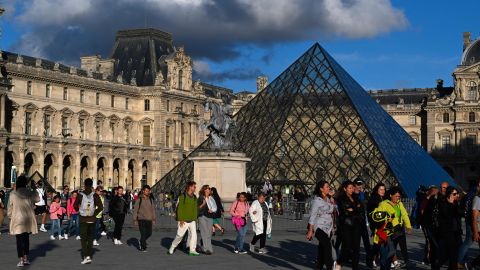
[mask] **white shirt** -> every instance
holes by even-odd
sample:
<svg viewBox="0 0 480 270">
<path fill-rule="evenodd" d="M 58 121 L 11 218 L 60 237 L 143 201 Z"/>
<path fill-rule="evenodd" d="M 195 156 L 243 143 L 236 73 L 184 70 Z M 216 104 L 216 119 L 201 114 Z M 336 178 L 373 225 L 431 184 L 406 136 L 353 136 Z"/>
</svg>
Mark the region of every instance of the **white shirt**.
<svg viewBox="0 0 480 270">
<path fill-rule="evenodd" d="M 39 202 L 35 203 L 36 206 L 44 206 L 46 205 L 45 202 L 44 198 L 45 192 L 43 189 L 44 188 L 37 188 L 37 190 L 36 190 L 39 195 L 40 199 Z"/>
</svg>

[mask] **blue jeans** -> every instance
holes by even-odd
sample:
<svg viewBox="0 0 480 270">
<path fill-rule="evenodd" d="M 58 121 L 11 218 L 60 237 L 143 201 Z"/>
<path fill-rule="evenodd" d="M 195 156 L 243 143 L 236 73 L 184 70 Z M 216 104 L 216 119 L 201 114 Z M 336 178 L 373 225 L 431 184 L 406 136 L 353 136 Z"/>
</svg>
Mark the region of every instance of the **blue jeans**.
<svg viewBox="0 0 480 270">
<path fill-rule="evenodd" d="M 460 247 L 458 257 L 458 263 L 460 264 L 464 264 L 466 260 L 466 255 L 469 249 L 473 242 L 473 232 L 471 224 L 468 221 L 466 224 L 466 232 L 465 239 L 461 246 Z"/>
<path fill-rule="evenodd" d="M 247 225 L 246 225 L 242 227 L 241 228 L 241 229 L 237 231 L 236 241 L 235 245 L 235 249 L 240 250 L 238 251 L 243 251 L 244 249 L 244 242 L 245 236 L 247 232 Z"/>
<path fill-rule="evenodd" d="M 95 226 L 93 232 L 93 240 L 98 240 L 100 237 L 100 229 L 101 219 L 103 218 L 96 218 Z"/>
<path fill-rule="evenodd" d="M 70 217 L 69 221 L 68 232 L 70 235 L 74 235 L 78 236 L 79 234 L 79 218 L 78 214 L 71 214 Z"/>
<path fill-rule="evenodd" d="M 59 237 L 62 236 L 62 230 L 60 224 L 60 219 L 52 219 L 54 220 L 50 220 L 52 221 L 51 230 L 51 236 L 54 236 L 55 231 L 55 227 L 59 228 L 58 229 L 58 235 Z"/>
</svg>

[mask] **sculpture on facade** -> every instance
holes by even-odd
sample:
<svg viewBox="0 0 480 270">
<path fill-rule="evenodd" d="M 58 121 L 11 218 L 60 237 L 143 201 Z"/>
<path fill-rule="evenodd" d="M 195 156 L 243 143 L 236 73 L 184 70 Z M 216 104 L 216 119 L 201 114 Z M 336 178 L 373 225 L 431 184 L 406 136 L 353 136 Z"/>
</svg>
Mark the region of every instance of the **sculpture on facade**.
<svg viewBox="0 0 480 270">
<path fill-rule="evenodd" d="M 211 150 L 232 150 L 232 130 L 235 126 L 235 123 L 233 119 L 233 113 L 232 106 L 229 100 L 225 99 L 222 105 L 218 103 L 207 99 L 204 105 L 205 112 L 212 112 L 210 120 L 205 122 L 200 125 L 200 130 L 203 131 L 207 130 L 210 132 L 208 136 L 212 139 Z"/>
</svg>

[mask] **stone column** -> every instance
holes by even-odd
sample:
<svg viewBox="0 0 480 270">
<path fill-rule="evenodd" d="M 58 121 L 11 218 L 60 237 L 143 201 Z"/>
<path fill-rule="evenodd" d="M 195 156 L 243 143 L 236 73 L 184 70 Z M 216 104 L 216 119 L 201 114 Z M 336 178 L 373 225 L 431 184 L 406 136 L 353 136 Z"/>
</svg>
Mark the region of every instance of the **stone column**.
<svg viewBox="0 0 480 270">
<path fill-rule="evenodd" d="M 5 95 L 0 95 L 0 129 L 4 129 L 5 127 L 5 121 L 6 105 L 5 103 L 6 97 Z M 3 178 L 3 174 L 0 178 L 4 179 Z M 4 186 L 2 185 L 0 185 L 0 186 Z M 0 181 L 2 181 L 1 179 Z"/>
<path fill-rule="evenodd" d="M 5 174 L 5 170 L 9 169 L 7 168 L 5 168 L 5 159 L 6 145 L 4 145 L 0 144 L 0 187 L 4 187 L 5 185 L 5 180 L 4 178 Z M 3 116 L 3 111 L 2 114 Z"/>
<path fill-rule="evenodd" d="M 56 172 L 53 179 L 55 179 L 55 175 L 57 180 L 56 183 L 53 181 L 55 183 L 51 183 L 55 188 L 58 186 L 60 186 L 63 180 L 63 152 L 64 151 L 60 150 L 57 155 L 57 159 L 56 164 L 57 162 Z"/>
<path fill-rule="evenodd" d="M 127 158 L 123 160 L 122 170 L 123 172 L 123 179 L 120 178 L 120 185 L 121 185 L 125 188 L 126 188 L 128 180 L 128 167 L 129 159 L 127 156 Z"/>
<path fill-rule="evenodd" d="M 179 141 L 178 136 L 180 132 L 179 123 L 179 121 L 175 120 L 174 121 L 174 136 L 173 136 L 174 138 L 173 143 L 174 141 L 173 145 L 175 146 L 179 145 Z"/>
<path fill-rule="evenodd" d="M 79 151 L 77 151 L 77 153 L 75 155 L 75 161 L 72 179 L 72 181 L 74 176 L 76 179 L 75 188 L 80 186 L 84 184 L 80 182 L 83 181 L 80 179 L 81 167 L 81 158 Z M 69 187 L 73 187 L 74 182 L 69 185 L 71 186 Z"/>
</svg>

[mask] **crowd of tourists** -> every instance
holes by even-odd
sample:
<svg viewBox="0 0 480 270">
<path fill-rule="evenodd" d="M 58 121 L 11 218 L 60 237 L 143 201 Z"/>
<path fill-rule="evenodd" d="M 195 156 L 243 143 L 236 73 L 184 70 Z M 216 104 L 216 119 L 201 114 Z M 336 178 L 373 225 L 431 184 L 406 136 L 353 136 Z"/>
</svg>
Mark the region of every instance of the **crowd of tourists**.
<svg viewBox="0 0 480 270">
<path fill-rule="evenodd" d="M 365 263 L 369 268 L 392 269 L 414 269 L 413 264 L 409 258 L 406 235 L 411 233 L 414 226 L 420 227 L 425 237 L 423 263 L 435 270 L 447 264 L 449 270 L 480 267 L 480 257 L 467 261 L 467 251 L 474 242 L 479 242 L 480 184 L 473 187 L 467 194 L 443 181 L 439 187 L 433 186 L 419 190 L 413 214 L 409 213 L 401 201 L 402 193 L 400 188 L 395 186 L 388 188 L 382 183 L 378 183 L 368 195 L 364 190 L 364 183 L 360 180 L 343 182 L 337 192 L 325 181 L 317 182 L 311 201 L 306 239 L 318 239 L 317 269 L 339 269 L 348 265 L 354 270 L 359 268 L 360 258 L 360 246 L 362 241 L 365 253 Z M 17 179 L 15 189 L 7 194 L 0 192 L 0 227 L 3 223 L 3 215 L 8 214 L 10 235 L 15 235 L 17 244 L 18 268 L 29 264 L 29 236 L 40 232 L 48 232 L 46 226 L 48 220 L 51 241 L 73 238 L 81 242 L 82 258 L 81 264 L 92 264 L 93 246 L 99 246 L 101 237 L 110 232 L 113 245 L 122 245 L 122 232 L 127 215 L 131 214 L 134 225 L 138 227 L 140 235 L 138 242 L 138 251 L 147 252 L 148 240 L 157 221 L 158 206 L 149 186 L 145 185 L 138 194 L 133 195 L 119 186 L 108 192 L 100 185 L 94 186 L 93 179 L 86 179 L 81 190 L 71 190 L 66 185 L 61 192 L 50 192 L 39 181 L 34 187 L 30 186 L 27 177 L 21 176 Z M 184 192 L 174 199 L 169 194 L 166 201 L 172 204 L 166 206 L 173 209 L 178 228 L 166 254 L 172 255 L 181 246 L 190 256 L 213 255 L 212 237 L 218 231 L 223 235 L 225 231 L 221 222 L 224 212 L 222 200 L 214 187 L 204 185 L 197 191 L 196 182 L 188 182 Z M 267 254 L 266 243 L 271 236 L 273 215 L 283 211 L 281 205 L 274 206 L 282 198 L 267 185 L 253 198 L 245 192 L 239 193 L 228 211 L 236 236 L 233 252 L 237 254 L 256 253 Z M 295 220 L 302 220 L 307 195 L 300 189 L 296 189 L 294 197 L 298 203 L 295 207 Z M 253 229 L 253 237 L 248 246 L 244 243 L 249 226 Z M 466 224 L 463 238 L 462 217 Z"/>
</svg>

